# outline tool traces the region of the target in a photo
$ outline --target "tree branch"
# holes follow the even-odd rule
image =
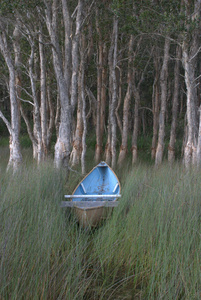
[[[17,98],[21,101],[27,103],[32,104],[30,105],[35,106],[35,104],[28,100],[25,100],[23,99],[18,96]]]
[[[11,136],[12,134],[12,130],[11,125],[9,121],[7,119],[3,114],[1,110],[0,111],[0,117],[3,121],[7,127],[7,128],[9,132]]]

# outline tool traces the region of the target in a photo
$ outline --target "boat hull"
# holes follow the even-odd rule
[[[79,223],[83,228],[94,227],[101,223],[102,220],[106,218],[106,208],[104,207],[93,207],[89,209],[80,209],[79,207],[75,207],[75,214]]]
[[[112,211],[116,201],[120,196],[120,183],[115,173],[105,162],[101,162],[81,181],[75,189],[72,195],[65,195],[66,198],[71,198],[71,205],[68,205],[74,208],[75,214],[81,226],[85,227],[92,226],[90,227],[97,226],[100,222],[108,217]]]

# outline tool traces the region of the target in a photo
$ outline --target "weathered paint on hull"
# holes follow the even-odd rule
[[[96,207],[88,209],[82,209],[75,207],[75,213],[80,225],[84,228],[89,227],[94,227],[98,225],[104,217],[105,216],[104,211],[105,210],[104,207]]]

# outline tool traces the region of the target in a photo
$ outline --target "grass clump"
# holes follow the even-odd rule
[[[61,209],[59,205],[63,198],[64,193],[63,189],[64,183],[62,172],[57,172],[49,163],[38,168],[32,166],[21,171],[14,176],[8,174],[1,174],[1,192],[0,213],[1,217],[0,232],[0,253],[1,257],[0,262],[0,294],[3,299],[20,299],[24,298],[31,299],[56,299],[64,295],[70,299],[80,299],[87,285],[87,281],[82,288],[80,282],[83,283],[85,276],[85,270],[82,265],[83,261],[83,256],[87,243],[87,237],[81,233],[74,219],[69,219]]]
[[[140,165],[132,169],[127,168],[125,172],[117,170],[122,183],[122,196],[118,207],[114,209],[112,216],[99,228],[85,230],[79,227],[70,209],[60,209],[60,203],[63,199],[64,194],[71,193],[82,177],[79,172],[71,172],[67,182],[64,172],[54,170],[51,161],[37,167],[28,161],[26,167],[13,176],[1,169],[0,232],[0,299],[190,299],[199,299],[201,282],[200,271],[200,256],[201,250],[200,233],[200,218],[201,214],[199,181],[201,181],[201,172],[196,170],[187,172],[180,166],[176,165],[172,168],[165,165],[158,169]]]
[[[200,217],[201,213],[200,204],[200,189],[198,183],[201,178],[201,173],[196,171],[187,173],[180,167],[169,168],[165,166],[158,170],[148,170],[140,165],[137,170],[131,171],[125,184],[122,193],[122,202],[113,214],[113,218],[99,232],[96,238],[96,248],[99,254],[100,264],[103,271],[106,285],[105,290],[99,295],[101,299],[114,299],[119,295],[123,295],[126,290],[127,299],[135,299],[137,296],[142,299],[200,299],[200,293],[199,287],[201,283],[200,268],[200,255],[201,251],[200,234]],[[110,284],[108,288],[108,281]]]

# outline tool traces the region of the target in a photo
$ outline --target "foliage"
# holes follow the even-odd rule
[[[31,10],[35,8],[37,6],[43,6],[43,1],[39,0],[35,1],[31,0],[27,1],[19,0],[11,0],[13,1],[6,0],[2,0],[1,2],[0,11],[0,15],[9,14],[15,14],[16,11],[25,12],[23,11],[28,9]]]
[[[176,0],[168,1],[156,1],[158,2],[148,0],[144,1],[139,1],[129,0],[125,1],[119,0],[114,0],[113,3],[113,9],[119,16],[123,25],[122,30],[131,32],[134,34],[145,33],[149,33],[154,34],[159,33],[163,35],[175,33],[179,33],[184,27],[184,15],[181,11],[180,4],[181,6],[181,1],[174,1]]]

